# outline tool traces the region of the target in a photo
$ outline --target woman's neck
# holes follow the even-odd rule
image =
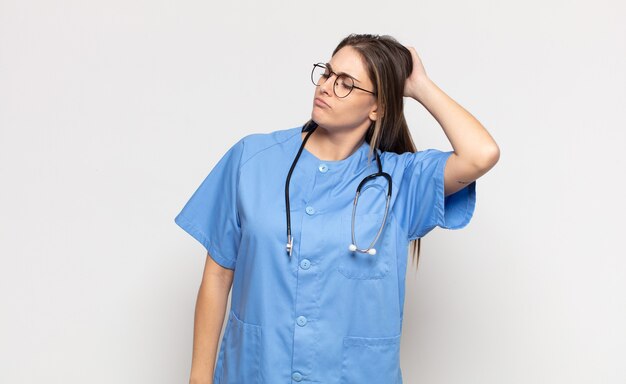
[[[316,157],[325,161],[337,161],[345,159],[353,153],[362,145],[364,138],[356,129],[349,132],[335,133],[330,133],[325,129],[318,126],[308,139],[305,148]],[[301,138],[303,141],[308,132],[301,132]]]

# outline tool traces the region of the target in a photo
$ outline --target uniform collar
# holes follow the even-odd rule
[[[368,161],[367,157],[371,146],[364,140],[363,143],[350,155],[345,159],[333,161],[328,161],[320,159],[304,148],[296,166],[297,167],[318,168],[325,165],[329,172],[337,173],[336,171],[354,173],[358,173],[368,167]],[[294,129],[295,133],[293,137],[292,153],[294,160],[302,143],[302,136],[301,138],[302,126]],[[371,162],[369,166],[377,169],[375,160],[372,154]]]

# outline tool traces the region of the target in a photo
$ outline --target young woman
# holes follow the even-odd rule
[[[350,35],[340,42],[327,63],[314,64],[311,76],[316,86],[311,119],[303,126],[243,137],[226,152],[174,220],[177,224],[204,245],[208,252],[204,274],[197,298],[191,378],[191,383],[244,384],[301,382],[402,384],[399,357],[408,248],[436,226],[451,229],[463,228],[471,220],[475,205],[475,180],[492,168],[499,159],[499,148],[482,124],[430,81],[414,48],[406,48],[390,36]],[[403,113],[403,97],[411,97],[421,103],[440,123],[454,150],[449,152],[432,149],[416,152]],[[231,304],[219,354],[217,348],[231,287]]]

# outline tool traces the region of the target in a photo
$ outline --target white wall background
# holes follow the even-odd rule
[[[477,208],[470,226],[458,231],[434,230],[424,239],[419,271],[409,270],[402,345],[402,366],[405,383],[626,383],[626,261],[624,250],[624,146],[626,142],[626,7],[622,1],[436,1],[424,2],[308,1],[221,2],[142,0],[72,1],[0,0],[0,383],[183,383],[189,379],[194,305],[206,254],[202,246],[174,224],[173,218],[223,153],[243,135],[293,127],[309,118],[313,91],[308,75],[312,62],[328,59],[335,45],[350,32],[390,34],[417,49],[429,75],[444,91],[478,118],[501,146],[501,161],[477,183]],[[419,148],[452,149],[436,120],[418,103],[409,99],[405,110]]]

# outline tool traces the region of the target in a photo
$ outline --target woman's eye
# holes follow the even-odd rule
[[[337,83],[342,87],[342,88],[347,89],[351,88],[351,86],[347,81],[341,80]]]

